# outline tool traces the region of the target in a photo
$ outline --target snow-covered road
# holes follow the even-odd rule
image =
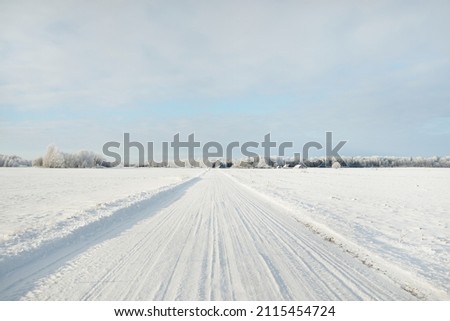
[[[334,244],[313,233],[297,220],[294,215],[258,193],[239,183],[222,171],[211,170],[156,195],[121,212],[88,225],[61,239],[31,253],[26,253],[0,263],[0,299],[75,300],[328,300],[338,299],[349,300],[370,299],[393,300],[412,300],[417,299],[384,274],[365,265]]]

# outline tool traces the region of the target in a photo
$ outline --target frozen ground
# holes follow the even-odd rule
[[[235,170],[143,169],[47,170],[18,168],[1,170],[0,216],[1,224],[0,299],[79,300],[314,300],[339,299],[343,300],[374,299],[388,300],[449,299],[450,270],[448,186],[450,182],[450,171],[445,169],[379,169]]]

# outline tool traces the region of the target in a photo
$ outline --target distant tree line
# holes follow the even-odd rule
[[[240,168],[294,168],[317,167],[330,167],[339,168],[343,167],[354,168],[367,168],[382,167],[386,168],[395,167],[419,167],[442,168],[450,168],[450,156],[416,157],[377,156],[345,156],[340,159],[321,157],[311,158],[305,161],[301,161],[296,159],[279,157],[271,158],[267,160],[256,158],[249,158],[242,160],[235,160],[226,163],[221,161],[216,161],[213,167],[227,168],[231,167]]]
[[[440,156],[426,157],[407,157],[385,156],[357,156],[355,157],[342,157],[343,161],[339,161],[342,167],[360,168],[375,167],[431,167],[446,167],[450,167],[450,156],[446,156],[438,157]],[[324,158],[320,161],[324,162]]]
[[[4,155],[0,154],[0,167],[14,167],[31,166],[33,162],[26,160],[25,160],[18,156],[14,155]]]
[[[336,163],[340,165],[340,167],[359,168],[386,167],[384,168],[395,167],[450,167],[450,156],[416,157],[407,157],[385,156],[343,156],[342,159],[334,159],[336,158],[329,159],[322,157],[311,158],[303,162],[293,159],[287,159],[277,158],[272,161],[271,167],[294,167],[298,165],[302,165],[299,167],[331,167]]]
[[[108,163],[104,161],[102,157],[92,152],[86,151],[82,151],[75,153],[68,153],[62,152],[54,145],[50,145],[47,150],[43,157],[39,157],[32,162],[32,166],[51,168],[86,168],[103,167],[107,167]]]
[[[342,167],[357,168],[421,167],[440,168],[450,168],[450,156],[416,157],[374,156],[345,156],[340,159],[327,159],[324,157],[319,157],[311,158],[303,162],[297,159],[281,157],[272,157],[266,160],[259,157],[228,161],[216,160],[211,162],[213,168],[292,168],[315,167],[331,167],[338,168]],[[31,166],[51,168],[83,168],[106,167],[112,167],[112,163],[104,160],[102,156],[88,151],[82,151],[75,153],[68,153],[62,152],[54,145],[50,145],[44,155],[32,161],[26,160],[14,155],[10,156],[0,154],[0,167],[24,167]],[[164,162],[161,163],[151,162],[144,167],[176,167],[175,164]],[[206,167],[200,160],[199,161],[201,167]]]

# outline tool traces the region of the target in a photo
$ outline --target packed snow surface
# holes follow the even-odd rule
[[[66,169],[9,168],[0,170],[1,191],[0,196],[0,299],[55,300],[330,300],[437,300],[450,298],[450,204],[448,193],[450,169],[280,169],[260,170],[226,169],[222,170],[178,169]]]

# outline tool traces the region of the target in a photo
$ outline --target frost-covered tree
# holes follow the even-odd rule
[[[332,164],[332,168],[337,169],[341,168],[341,164],[337,161],[336,161]]]
[[[43,157],[43,166],[49,168],[64,168],[65,166],[65,158],[63,154],[59,150],[57,146],[53,145],[49,145],[45,154]]]
[[[81,151],[77,153],[64,153],[60,151],[55,145],[50,145],[47,149],[46,154],[42,158],[42,166],[50,168],[91,168],[107,164],[102,158],[102,157],[92,152],[86,151]]]
[[[38,158],[32,161],[32,166],[35,167],[42,167],[43,165],[43,159],[42,157],[38,157]]]
[[[25,160],[18,156],[14,155],[1,155],[0,153],[0,167],[26,167],[31,166],[31,161]]]

